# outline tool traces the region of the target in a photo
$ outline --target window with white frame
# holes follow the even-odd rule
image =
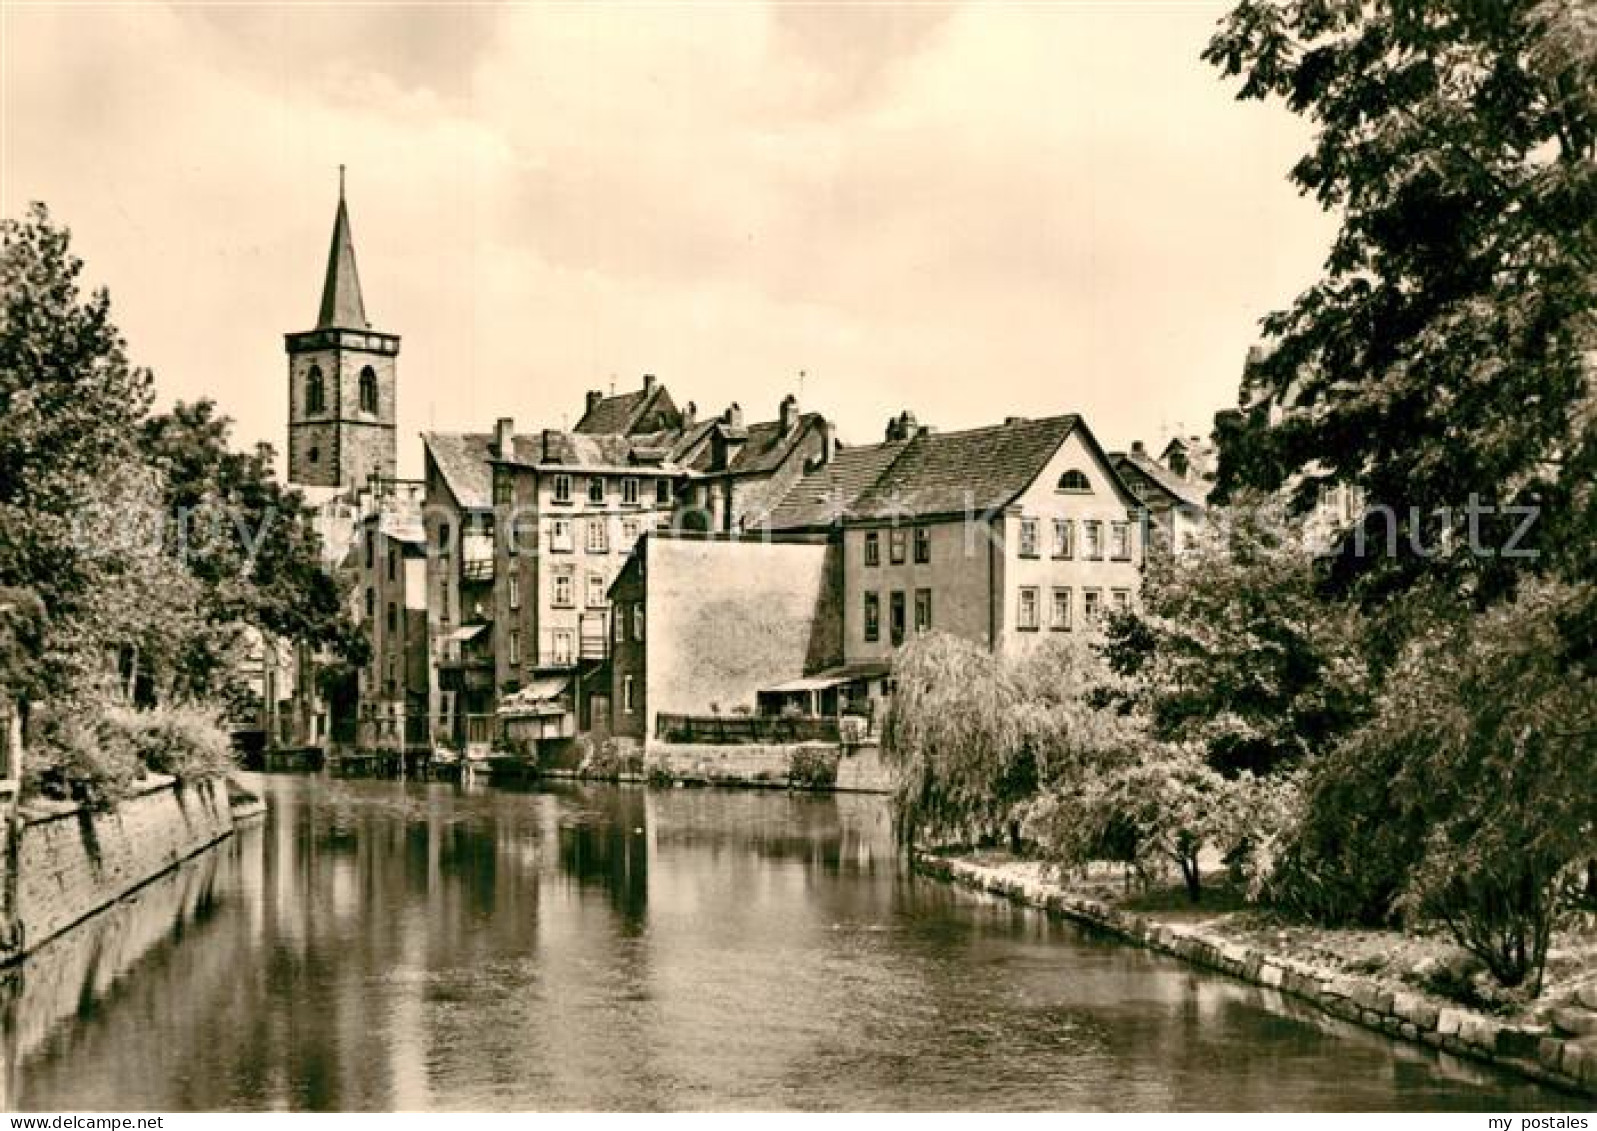
[[[508,600],[510,610],[516,610],[520,608],[520,583],[518,574],[512,570],[507,578],[508,586]]]
[[[624,712],[630,714],[636,711],[634,676],[626,673],[623,677],[622,686],[622,704]]]
[[[1110,551],[1112,559],[1123,561],[1130,560],[1132,555],[1131,546],[1131,524],[1127,521],[1116,521],[1111,524],[1110,533]]]
[[[645,606],[641,601],[633,605],[633,639],[640,642],[644,639]]]
[[[617,605],[612,608],[612,632],[614,642],[618,644],[625,642],[626,628],[626,618],[623,606]]]
[[[574,548],[572,532],[572,523],[570,519],[553,519],[550,524],[549,549],[554,552],[572,552]]]
[[[875,531],[869,531],[864,535],[863,550],[863,559],[865,567],[875,567],[880,565],[880,544],[879,533]]]
[[[603,518],[589,518],[586,523],[586,550],[590,553],[606,553],[608,549],[608,521]]]
[[[605,482],[602,476],[589,476],[587,493],[589,502],[602,504],[605,500]]]
[[[1055,587],[1052,591],[1052,605],[1051,628],[1056,631],[1067,631],[1072,627],[1073,591],[1068,587]]]
[[[621,526],[621,532],[623,543],[621,547],[622,552],[629,551],[636,542],[640,533],[640,526],[638,520],[629,518],[622,521]]]
[[[571,573],[562,571],[554,573],[552,577],[552,604],[557,607],[570,607],[574,605],[573,594],[573,579]]]
[[[1087,520],[1083,522],[1085,542],[1085,557],[1089,560],[1101,560],[1103,556],[1103,523],[1098,520]]]
[[[918,564],[928,564],[931,559],[931,532],[929,527],[917,525],[914,529],[914,561]]]
[[[907,531],[900,528],[895,528],[890,531],[889,539],[890,559],[891,564],[903,564],[906,559]]]
[[[1111,591],[1111,601],[1113,609],[1118,612],[1124,612],[1129,610],[1131,605],[1131,591],[1126,588],[1116,588]]]
[[[572,498],[572,480],[570,475],[563,473],[555,475],[553,479],[552,496],[554,502],[561,503],[570,503]]]
[[[568,630],[557,630],[552,633],[551,640],[552,662],[557,665],[566,665],[572,663],[574,642],[573,634]]]
[[[637,504],[639,500],[639,480],[635,477],[625,477],[622,482],[622,500],[624,504]]]
[[[916,633],[929,631],[932,626],[932,591],[928,588],[920,588],[915,591],[914,620]]]
[[[1096,619],[1102,611],[1102,593],[1100,589],[1095,588],[1083,589],[1083,612],[1084,620],[1091,621]]]
[[[587,576],[586,605],[591,608],[604,607],[606,595],[605,577],[601,573],[589,573]]]
[[[1039,524],[1036,518],[1021,518],[1019,526],[1019,553],[1021,557],[1030,558],[1038,557]]]
[[[508,637],[508,660],[513,665],[518,665],[521,661],[521,653],[520,634],[519,630],[511,630]]]
[[[1017,627],[1022,630],[1032,631],[1039,627],[1039,592],[1036,586],[1020,587],[1018,603]]]
[[[1074,553],[1074,521],[1068,518],[1055,518],[1052,523],[1053,529],[1053,543],[1052,556],[1057,559],[1070,559]]]

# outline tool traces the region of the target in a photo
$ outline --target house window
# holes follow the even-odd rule
[[[622,486],[622,500],[624,504],[637,504],[639,500],[639,480],[635,477],[628,477],[623,479]]]
[[[369,620],[373,618],[375,614],[375,588],[367,588],[365,597],[366,617]]]
[[[396,580],[397,562],[399,554],[396,546],[390,543],[388,547],[387,560],[387,571],[388,579],[391,581]]]
[[[552,496],[555,503],[569,503],[572,498],[572,480],[568,474],[561,473],[554,476]]]
[[[1019,596],[1017,625],[1020,630],[1035,631],[1039,626],[1039,592],[1037,587],[1030,586],[1019,589]]]
[[[552,662],[557,665],[567,665],[571,663],[573,658],[573,634],[567,630],[558,630],[552,633]]]
[[[573,579],[571,574],[567,572],[561,572],[553,574],[553,587],[552,604],[557,607],[572,607],[574,603],[573,598]]]
[[[375,560],[375,534],[370,530],[366,530],[364,548],[365,568],[369,571],[373,569]]]
[[[671,499],[671,485],[669,479],[661,478],[655,481],[655,495],[657,504],[666,505],[670,503]]]
[[[1111,524],[1111,556],[1114,560],[1125,561],[1131,559],[1131,530],[1130,523],[1125,521],[1116,521]]]
[[[621,529],[624,550],[630,550],[639,537],[640,527],[637,519],[623,519]]]
[[[557,552],[571,552],[573,548],[572,530],[571,519],[554,519],[550,525],[550,550]]]
[[[603,607],[605,603],[606,593],[605,579],[602,573],[588,573],[587,580],[586,605],[591,608]]]
[[[493,487],[493,501],[496,506],[502,506],[509,505],[512,500],[512,484],[509,472],[503,468],[496,468],[494,472]]]
[[[1037,558],[1039,553],[1038,544],[1038,520],[1034,518],[1022,518],[1020,522],[1019,532],[1020,536],[1019,553],[1021,557],[1030,558]]]
[[[440,556],[447,556],[452,552],[451,537],[451,525],[447,522],[440,522],[438,529],[437,549]]]
[[[1092,588],[1083,590],[1083,615],[1085,620],[1090,621],[1094,620],[1100,615],[1102,603],[1102,594],[1100,589]]]
[[[866,567],[875,567],[880,565],[880,548],[878,532],[872,531],[866,533],[864,537],[864,563]]]
[[[520,590],[519,577],[515,572],[511,572],[508,577],[508,591],[509,609],[514,610],[520,609]]]
[[[890,595],[890,624],[891,642],[895,645],[901,644],[904,639],[906,628],[906,605],[904,592],[895,590]]]
[[[360,407],[362,412],[374,415],[378,413],[378,387],[376,374],[371,366],[364,366],[361,371],[359,377],[359,385]]]
[[[633,606],[633,640],[642,642],[644,635],[645,607],[641,601]]]
[[[1052,556],[1057,559],[1070,559],[1074,553],[1074,523],[1071,519],[1063,518],[1055,518],[1053,522],[1053,545]]]
[[[588,482],[588,498],[591,503],[598,503],[602,504],[605,500],[605,484],[603,478],[599,476],[591,476]]]
[[[305,409],[308,414],[320,413],[325,411],[325,384],[322,371],[318,365],[313,364],[308,371],[306,386]]]
[[[1063,473],[1058,480],[1057,489],[1062,492],[1090,492],[1091,488],[1088,480],[1084,473],[1077,469],[1071,469]]]
[[[915,631],[920,632],[928,631],[932,626],[932,596],[930,588],[920,588],[915,591]]]
[[[923,526],[914,527],[914,561],[918,564],[928,564],[931,559],[931,549],[930,528]]]
[[[1053,630],[1063,631],[1071,629],[1072,607],[1072,590],[1067,587],[1057,587],[1052,590],[1052,611],[1051,626]]]
[[[521,662],[520,633],[518,629],[509,632],[508,643],[508,659],[510,664],[517,665]]]
[[[625,632],[626,620],[623,608],[618,605],[613,608],[612,619],[612,632],[614,642],[618,644],[625,642]]]
[[[907,531],[896,528],[890,531],[890,564],[903,564],[906,559],[906,551]]]
[[[605,553],[608,549],[608,525],[606,520],[601,518],[588,519],[586,526],[586,548],[589,553]]]
[[[319,461],[319,448],[313,445],[309,450],[308,455],[308,459],[311,464],[317,464]]]
[[[1119,588],[1111,590],[1111,600],[1114,611],[1119,612],[1129,611],[1131,603],[1131,593],[1129,589]]]
[[[397,631],[398,625],[398,619],[397,606],[395,602],[388,602],[386,608],[386,625],[388,633],[393,633]]]
[[[1083,523],[1085,538],[1085,557],[1090,560],[1103,560],[1103,522],[1096,520],[1087,520]]]
[[[634,677],[630,674],[625,674],[622,681],[622,704],[624,712],[630,714],[636,711]]]
[[[879,619],[880,615],[879,596],[876,592],[866,592],[863,598],[863,612],[864,616],[863,633],[865,642],[873,642],[879,640],[880,630]]]

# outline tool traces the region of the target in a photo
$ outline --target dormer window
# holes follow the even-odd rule
[[[360,407],[362,412],[374,415],[378,414],[378,386],[376,374],[371,366],[364,366],[360,373],[359,382]]]
[[[322,371],[318,365],[313,364],[308,371],[306,382],[305,401],[305,411],[309,414],[317,414],[325,411],[325,383]]]
[[[1063,473],[1058,480],[1057,490],[1063,492],[1091,492],[1090,483],[1085,474],[1078,469],[1072,469]]]

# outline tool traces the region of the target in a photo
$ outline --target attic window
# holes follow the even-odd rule
[[[1062,492],[1091,492],[1090,484],[1085,474],[1077,469],[1072,469],[1063,473],[1058,480],[1057,489]]]

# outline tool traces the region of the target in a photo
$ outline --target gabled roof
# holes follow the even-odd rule
[[[792,427],[784,432],[779,421],[757,422],[734,432],[721,420],[713,421],[711,430],[704,435],[705,440],[689,450],[686,466],[703,474],[754,474],[775,470],[783,464],[809,429],[822,426],[824,418],[818,413],[806,413],[799,416]],[[737,445],[725,468],[714,467],[715,451],[714,434],[717,429]]]
[[[1112,453],[1110,458],[1124,479],[1141,478],[1181,505],[1201,509],[1206,507],[1208,497],[1214,486],[1209,481],[1184,479],[1143,452],[1133,451],[1126,453]]]
[[[492,479],[489,461],[492,457],[493,435],[481,433],[450,433],[428,432],[422,434],[424,446],[456,501],[464,509],[487,508],[491,502]]]
[[[910,440],[907,449],[852,506],[850,518],[887,518],[983,512],[1007,506],[1038,477],[1065,440],[1079,427],[1096,449],[1078,415],[1021,421],[960,432],[919,434]]]
[[[652,383],[637,391],[600,398],[584,414],[574,428],[575,432],[587,434],[627,434],[635,432],[654,432],[675,426],[681,418],[674,401],[663,384]]]
[[[907,440],[853,448],[839,448],[830,462],[802,476],[771,511],[763,524],[772,530],[797,530],[821,528],[837,524],[851,509],[859,497],[874,484],[908,446]]]
[[[360,287],[347,209],[341,185],[316,329],[369,329]]]
[[[551,430],[516,436],[513,443],[514,462],[529,465],[549,464],[614,467],[623,466],[631,462],[634,438],[616,434],[588,434]]]

